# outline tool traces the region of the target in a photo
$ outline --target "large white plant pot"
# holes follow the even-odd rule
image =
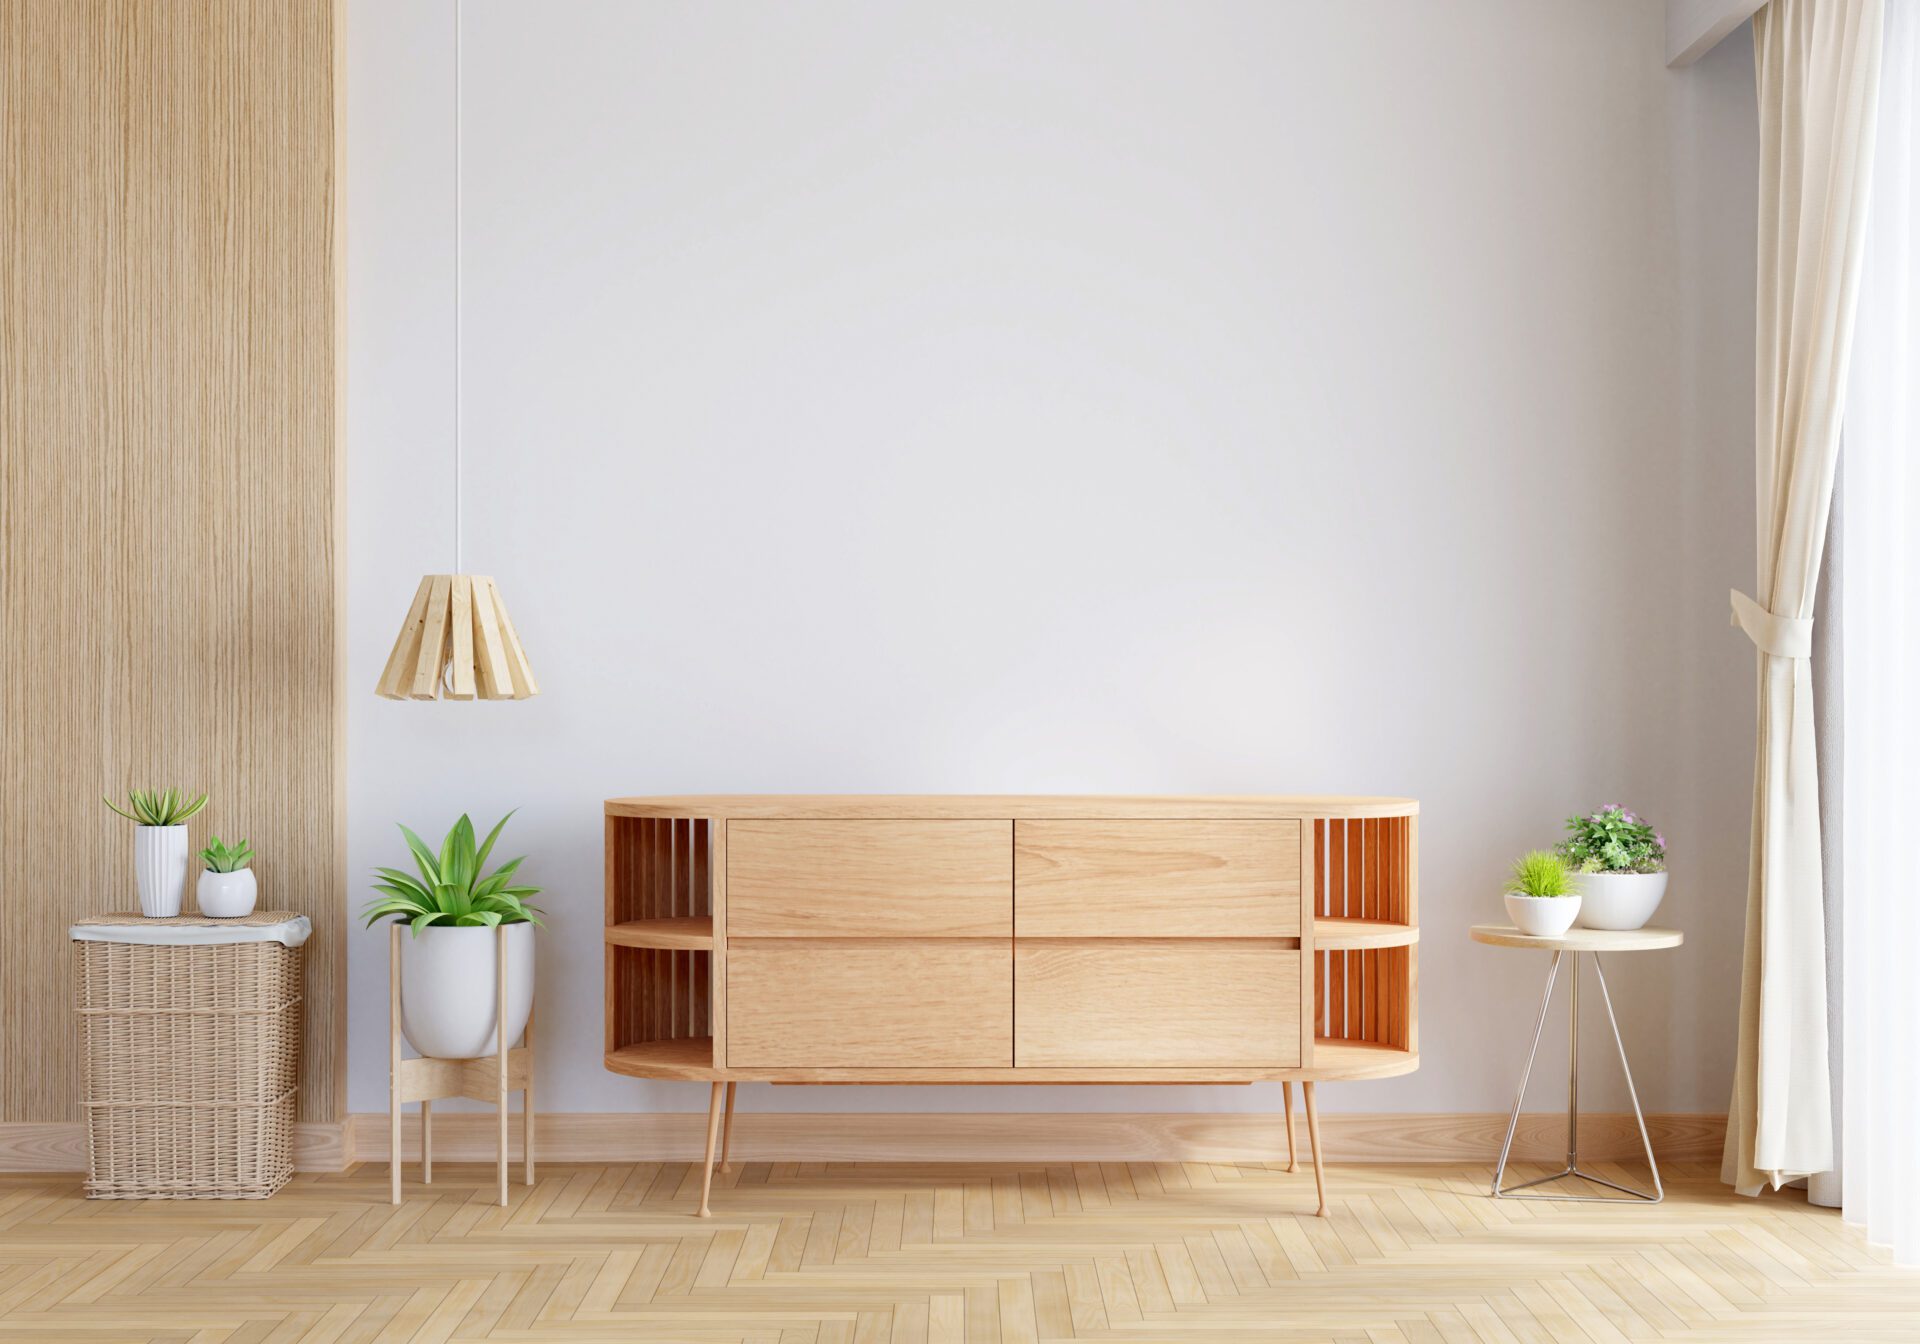
[[[1667,888],[1668,872],[1662,871],[1650,874],[1596,872],[1577,874],[1575,880],[1582,895],[1581,924],[1588,928],[1610,930],[1634,930],[1646,925],[1660,906]]]
[[[253,913],[257,900],[257,885],[255,875],[249,867],[224,873],[207,870],[200,874],[196,887],[196,903],[202,916],[217,918],[239,918]]]
[[[416,936],[405,927],[400,934],[402,1031],[409,1044],[422,1055],[461,1060],[496,1053],[495,1027],[497,978],[495,930],[484,927],[427,927]],[[506,1024],[509,1046],[523,1034],[531,1012],[534,988],[534,926],[528,922],[504,926],[508,978]]]
[[[1504,897],[1507,910],[1515,925],[1522,933],[1537,937],[1559,937],[1571,927],[1582,906],[1582,897],[1577,895],[1556,897],[1533,897],[1507,893]]]
[[[141,913],[146,917],[161,918],[178,916],[181,912],[189,855],[188,829],[184,824],[163,827],[139,826],[135,828],[135,870]]]

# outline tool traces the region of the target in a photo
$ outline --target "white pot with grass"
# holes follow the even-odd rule
[[[1574,871],[1575,888],[1582,896],[1581,924],[1587,928],[1630,931],[1645,926],[1661,905],[1667,886],[1665,838],[1651,822],[1624,805],[1615,803],[1567,820],[1567,836],[1558,851]]]
[[[226,845],[215,835],[199,855],[205,866],[196,885],[196,904],[201,915],[213,918],[240,918],[253,913],[257,902],[257,886],[255,876],[249,865],[252,854],[249,843],[243,840],[232,846]]]
[[[523,859],[514,858],[488,874],[485,863],[508,818],[503,818],[477,848],[472,822],[463,814],[436,852],[402,825],[418,873],[378,868],[377,897],[361,912],[369,925],[388,917],[408,925],[399,934],[401,1030],[408,1043],[423,1056],[453,1059],[474,1058],[497,1051],[498,976],[504,948],[507,988],[504,1022],[508,1047],[523,1035],[532,1010],[535,970],[533,931],[539,921],[537,908],[525,903],[540,889],[512,881]]]
[[[1542,938],[1558,937],[1567,932],[1580,912],[1582,899],[1573,886],[1572,875],[1565,861],[1550,851],[1533,851],[1514,861],[1504,896],[1509,916],[1521,933]]]
[[[206,805],[205,793],[189,802],[176,789],[129,792],[129,808],[123,809],[109,799],[103,798],[111,810],[135,823],[135,878],[141,913],[150,918],[168,918],[180,915],[190,849],[185,821]]]

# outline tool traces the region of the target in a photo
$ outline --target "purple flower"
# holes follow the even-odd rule
[[[1665,844],[1663,835],[1656,833],[1654,838],[1657,846],[1664,850]]]

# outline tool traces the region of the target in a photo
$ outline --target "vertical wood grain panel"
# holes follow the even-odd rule
[[[0,911],[0,1059],[34,1064],[0,1070],[0,1121],[57,1121],[74,1115],[78,1083],[64,930],[75,915],[134,906],[131,828],[99,804],[101,792],[168,784],[212,795],[190,836],[252,839],[262,904],[311,916],[301,1120],[337,1121],[344,1111],[344,885],[337,571],[339,533],[336,5],[333,0],[9,0],[0,10],[0,541],[0,847],[9,871]]]

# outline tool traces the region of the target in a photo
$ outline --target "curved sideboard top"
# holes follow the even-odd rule
[[[1417,1068],[1417,801],[1384,797],[710,795],[618,798],[606,801],[606,1068],[630,1076],[667,1079],[839,1083],[1233,1083],[1382,1078]]]
[[[697,818],[716,820],[756,818],[875,819],[991,819],[1028,820],[1093,818],[1358,819],[1417,816],[1419,803],[1409,798],[1360,796],[1161,795],[810,795],[693,795],[626,797],[606,800],[605,815],[662,819]]]

